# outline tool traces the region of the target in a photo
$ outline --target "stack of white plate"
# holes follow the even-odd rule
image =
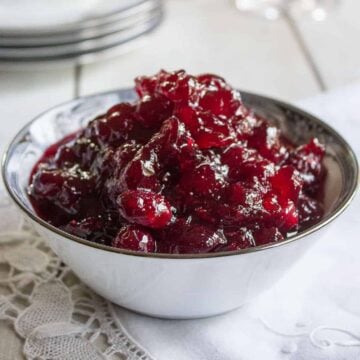
[[[58,0],[54,1],[44,0],[1,0],[0,5],[0,65],[14,66],[34,64],[74,63],[78,64],[91,62],[99,58],[128,50],[139,40],[156,28],[162,20],[163,13],[162,0]]]

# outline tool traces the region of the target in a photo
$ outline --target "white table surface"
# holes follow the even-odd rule
[[[323,22],[316,22],[306,17],[296,18],[288,17],[273,22],[239,13],[229,0],[168,0],[167,5],[167,14],[164,23],[148,40],[143,47],[120,57],[94,64],[63,69],[12,72],[0,71],[0,152],[11,137],[22,125],[41,112],[51,106],[77,96],[132,85],[132,79],[138,74],[151,74],[162,68],[171,69],[184,68],[190,72],[213,72],[222,75],[234,85],[242,89],[261,93],[289,101],[293,101],[353,82],[360,79],[360,48],[359,44],[360,26],[358,19],[360,8],[360,0],[342,0],[342,5]],[[9,345],[9,341],[18,342],[15,338],[11,341],[11,332],[0,323],[0,360],[21,359],[20,350],[11,356],[5,351]]]

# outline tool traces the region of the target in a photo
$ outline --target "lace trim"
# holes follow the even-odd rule
[[[106,359],[152,360],[153,359],[126,331],[117,320],[111,303],[97,295],[78,280],[69,268],[63,264],[44,242],[32,229],[28,226],[18,230],[0,233],[0,320],[8,321],[12,323],[16,332],[24,341],[23,351],[27,359],[54,360],[59,359],[76,360],[83,358],[91,360]]]

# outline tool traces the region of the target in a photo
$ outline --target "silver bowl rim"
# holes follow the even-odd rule
[[[355,197],[357,191],[359,175],[359,165],[355,154],[348,142],[334,129],[323,121],[307,112],[285,102],[274,98],[240,90],[240,93],[245,96],[256,97],[275,104],[293,111],[307,118],[326,129],[342,144],[348,154],[351,158],[354,171],[353,181],[348,188],[342,200],[334,210],[317,223],[289,237],[282,241],[234,251],[227,251],[210,253],[188,254],[145,253],[124,249],[120,249],[90,241],[70,234],[48,223],[36,215],[34,211],[30,211],[16,195],[9,184],[6,176],[8,163],[13,149],[24,136],[30,126],[40,118],[50,111],[56,110],[57,108],[80,100],[84,100],[88,101],[99,96],[115,94],[121,91],[130,91],[130,88],[123,88],[114,90],[98,93],[82,97],[75,98],[52,107],[44,111],[23,126],[10,142],[5,151],[2,159],[1,170],[5,187],[12,200],[28,217],[36,223],[55,234],[83,245],[105,251],[144,258],[173,259],[196,259],[217,258],[252,253],[282,246],[292,243],[318,231],[334,220],[345,211]]]

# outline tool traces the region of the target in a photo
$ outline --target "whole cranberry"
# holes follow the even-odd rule
[[[282,215],[281,214],[282,208],[277,194],[276,194],[272,191],[270,191],[263,195],[262,204],[262,205],[264,209],[269,215],[269,222],[275,223],[277,218]]]
[[[155,94],[155,90],[157,85],[157,77],[155,76],[150,77],[144,76],[140,76],[135,79],[135,89],[140,98],[145,97],[143,96],[151,95]]]
[[[299,216],[298,211],[294,203],[290,200],[289,200],[284,204],[282,204],[281,216],[279,217],[278,222],[280,231],[286,234],[288,232],[296,230],[299,224]]]
[[[192,224],[194,225],[185,225],[182,232],[177,238],[170,239],[171,245],[171,252],[174,253],[185,254],[194,253],[204,253],[212,251],[218,247],[226,243],[226,240],[222,232],[211,227],[204,225]]]
[[[253,235],[255,239],[257,247],[258,246],[263,245],[284,240],[284,236],[281,233],[278,228],[274,227],[267,228],[260,226],[253,230]]]
[[[61,228],[65,231],[73,235],[86,239],[91,240],[96,240],[97,242],[101,242],[104,240],[100,238],[105,234],[103,234],[105,225],[105,223],[101,215],[97,216],[92,216],[84,218],[80,220],[72,220],[67,224]]]
[[[114,149],[112,148],[106,148],[104,152],[98,155],[103,158],[102,162],[100,166],[106,169],[105,176],[118,176],[120,170],[124,168],[135,156],[138,151],[141,147],[141,145],[137,143],[133,140],[131,140]]]
[[[155,133],[149,141],[144,147],[144,155],[148,156],[148,154],[153,153],[157,156],[159,161],[166,163],[168,159],[181,151],[179,148],[179,141],[184,146],[192,146],[191,142],[187,143],[183,142],[181,138],[187,135],[183,127],[177,118],[173,116],[166,120],[162,125],[158,132]]]
[[[234,204],[224,203],[218,203],[217,207],[213,209],[214,213],[215,213],[220,224],[226,228],[229,227],[238,227],[242,226],[246,223],[248,214],[247,214],[246,210],[244,211],[245,208]]]
[[[282,166],[270,180],[272,187],[282,200],[285,201],[289,199],[296,203],[303,185],[303,182],[301,178],[299,173],[291,166]]]
[[[200,149],[207,149],[215,147],[225,147],[234,141],[235,133],[229,121],[221,118],[210,112],[197,111],[190,107],[186,106],[177,109],[177,114],[189,130]]]
[[[134,127],[135,119],[135,107],[128,103],[122,103],[116,105],[109,109],[105,116],[97,120],[94,124],[96,136],[101,145],[105,146],[110,145],[120,145],[124,141],[128,139]]]
[[[92,193],[94,186],[93,178],[88,173],[77,168],[62,170],[64,169],[55,169],[39,168],[32,178],[32,184],[30,188],[30,196],[36,200],[44,200],[49,201],[60,208],[67,213],[72,214],[76,214],[79,210],[80,203],[82,199],[87,197]]]
[[[221,157],[221,162],[229,167],[228,176],[231,181],[251,181],[255,177],[262,180],[265,180],[275,172],[274,164],[270,161],[262,157],[256,150],[247,148],[241,144],[234,144],[227,148],[223,153]]]
[[[287,199],[286,201],[281,201],[275,193],[258,183],[251,183],[240,182],[229,185],[228,196],[230,204],[232,203],[233,219],[227,219],[227,222],[233,226],[237,224],[241,225],[245,223],[249,224],[256,223],[261,223],[265,226],[270,226],[275,225],[283,228],[287,231],[297,226],[298,220],[296,209],[293,202]]]
[[[288,152],[286,148],[282,143],[280,137],[280,130],[274,126],[270,125],[266,121],[262,120],[254,129],[252,135],[247,138],[249,147],[254,148],[265,158],[277,164],[285,160],[288,155]]]
[[[202,162],[190,171],[186,173],[184,173],[180,181],[179,186],[180,190],[184,192],[188,196],[198,196],[214,198],[218,197],[221,190],[226,186],[226,182],[224,174],[222,171],[223,169],[214,164],[206,162]]]
[[[249,208],[249,210],[259,210],[262,206],[262,202],[264,197],[267,191],[261,187],[258,183],[237,182],[230,185],[228,189],[228,198],[230,203],[240,205]]]
[[[177,217],[165,227],[161,229],[156,229],[156,233],[158,241],[158,252],[170,252],[170,246],[173,240],[181,235],[185,226],[187,226],[193,223],[193,218],[190,214],[189,216],[179,216]]]
[[[304,188],[311,193],[315,194],[323,178],[322,174],[324,170],[322,163],[325,153],[324,146],[314,137],[308,144],[300,146],[293,151],[290,155],[286,163],[290,164],[298,170],[303,180],[304,184]]]
[[[320,202],[308,196],[303,193],[301,193],[299,197],[297,207],[298,205],[299,218],[299,222],[302,227],[309,226],[314,224],[323,217],[324,211],[323,207]]]
[[[148,253],[152,253],[156,251],[156,243],[152,235],[147,231],[143,229],[136,225],[126,225],[121,228],[116,236],[112,242],[112,246],[116,248],[125,249],[143,252]]]
[[[202,85],[203,85],[207,88],[217,89],[215,90],[226,89],[230,87],[226,83],[225,79],[217,75],[208,73],[204,73],[206,74],[201,74],[196,77],[198,82]]]
[[[190,208],[193,208],[192,213],[193,217],[203,223],[213,224],[214,226],[219,224],[224,217],[219,217],[217,211],[219,207],[218,201],[210,198],[211,199],[203,199],[194,202]]]
[[[158,149],[157,153],[160,161],[166,166],[170,166],[171,167],[175,165],[183,169],[187,167],[189,163],[192,163],[196,154],[197,147],[194,140],[184,126],[177,117],[173,116],[164,122],[158,134],[159,134],[158,138],[155,137],[154,140],[151,144],[152,147],[156,147]]]
[[[40,162],[45,163],[49,163],[54,162],[54,159],[61,148],[65,147],[67,145],[71,145],[75,139],[79,136],[79,132],[75,132],[64,137],[64,138],[57,142],[51,145],[46,149],[42,155]]]
[[[213,74],[203,74],[196,77],[201,87],[199,105],[203,108],[212,112],[217,115],[220,115],[228,117],[244,114],[245,108],[241,100],[240,93],[232,88],[223,78]]]
[[[97,180],[98,181],[102,184],[110,177],[113,172],[115,167],[115,163],[114,159],[115,153],[114,149],[110,147],[105,147],[98,153],[96,158],[91,167],[91,169],[92,173],[96,176]]]
[[[59,147],[54,159],[57,166],[60,167],[71,167],[75,165],[79,165],[83,170],[89,170],[97,155],[100,149],[98,145],[90,139],[85,137],[79,137],[69,144]]]
[[[60,147],[59,147],[55,155],[54,160],[56,165],[60,167],[65,167],[74,165],[75,163],[80,161],[71,145],[65,145]]]
[[[234,144],[225,149],[221,156],[222,163],[228,166],[228,176],[231,181],[235,181],[239,180],[243,178],[245,174],[240,168],[243,163],[251,158],[256,159],[257,152],[254,150],[248,150],[244,145],[240,144]]]
[[[215,115],[219,116],[230,117],[236,115],[238,108],[241,112],[241,107],[242,105],[239,94],[235,91],[227,89],[220,89],[218,90],[208,90],[200,97],[199,104],[205,111],[208,111]]]
[[[182,102],[186,103],[190,102],[195,102],[196,100],[197,82],[195,77],[189,75],[183,70],[172,72],[167,72],[163,70],[158,73],[158,82],[156,90],[160,93],[164,95],[171,100],[175,102]]]
[[[160,129],[156,132],[153,135],[149,140],[144,146],[143,151],[143,156],[148,156],[152,153],[156,154],[160,162],[166,162],[167,158],[172,156],[176,153],[184,152],[184,150],[188,151],[192,150],[194,146],[193,141],[182,124],[180,122],[175,116],[173,116],[164,121]]]
[[[254,135],[255,129],[260,126],[263,121],[259,117],[254,114],[254,112],[242,107],[242,112],[232,117],[231,117],[230,121],[232,125],[235,130],[238,141],[242,142],[247,144],[247,139]]]
[[[170,205],[164,196],[150,191],[138,189],[140,190],[132,190],[126,191],[119,195],[117,202],[121,216],[131,223],[135,223],[152,228],[157,229],[165,227],[171,220],[172,214]]]
[[[136,109],[137,117],[139,121],[144,127],[148,128],[157,129],[161,126],[164,121],[172,115],[174,106],[172,102],[164,96],[160,94],[155,94],[151,96],[149,95],[144,96],[138,103]]]
[[[256,243],[251,230],[245,227],[241,227],[239,228],[226,228],[224,231],[227,240],[227,244],[220,250],[222,251],[234,251],[248,248],[256,246]]]
[[[134,141],[130,141],[125,143],[116,149],[116,151],[111,148],[106,148],[103,152],[98,155],[97,159],[94,163],[92,169],[97,179],[98,185],[103,186],[105,191],[111,200],[112,198],[115,203],[117,197],[122,190],[120,184],[120,180],[121,173],[124,168],[133,158],[141,146]]]
[[[260,196],[261,195],[256,192],[252,192],[252,190],[247,188],[246,184],[242,182],[238,182],[230,185],[228,189],[228,196],[229,202],[233,204],[246,206],[247,198],[249,194],[253,195],[257,194],[260,200]]]
[[[157,192],[161,190],[161,185],[157,177],[157,174],[159,170],[159,164],[156,160],[157,158],[155,153],[151,153],[149,157],[142,157],[143,153],[140,152],[121,170],[118,178],[114,178],[114,191],[120,193],[120,192],[138,188],[145,189]]]
[[[139,77],[135,80],[136,86],[136,90],[140,97],[147,95],[153,95],[156,93],[166,96],[170,100],[177,103],[182,102],[184,103],[189,102],[195,102],[196,100],[198,84],[196,78],[187,74],[184,70],[169,72],[162,70],[159,73],[151,77]]]
[[[193,141],[183,128],[177,118],[171,117],[164,122],[160,130],[154,134],[147,144],[140,148],[133,159],[125,166],[120,175],[118,184],[120,191],[131,189],[142,188],[151,190],[157,192],[161,190],[160,178],[162,178],[161,173],[163,171],[175,169],[179,166],[185,167],[194,155],[194,146]]]

